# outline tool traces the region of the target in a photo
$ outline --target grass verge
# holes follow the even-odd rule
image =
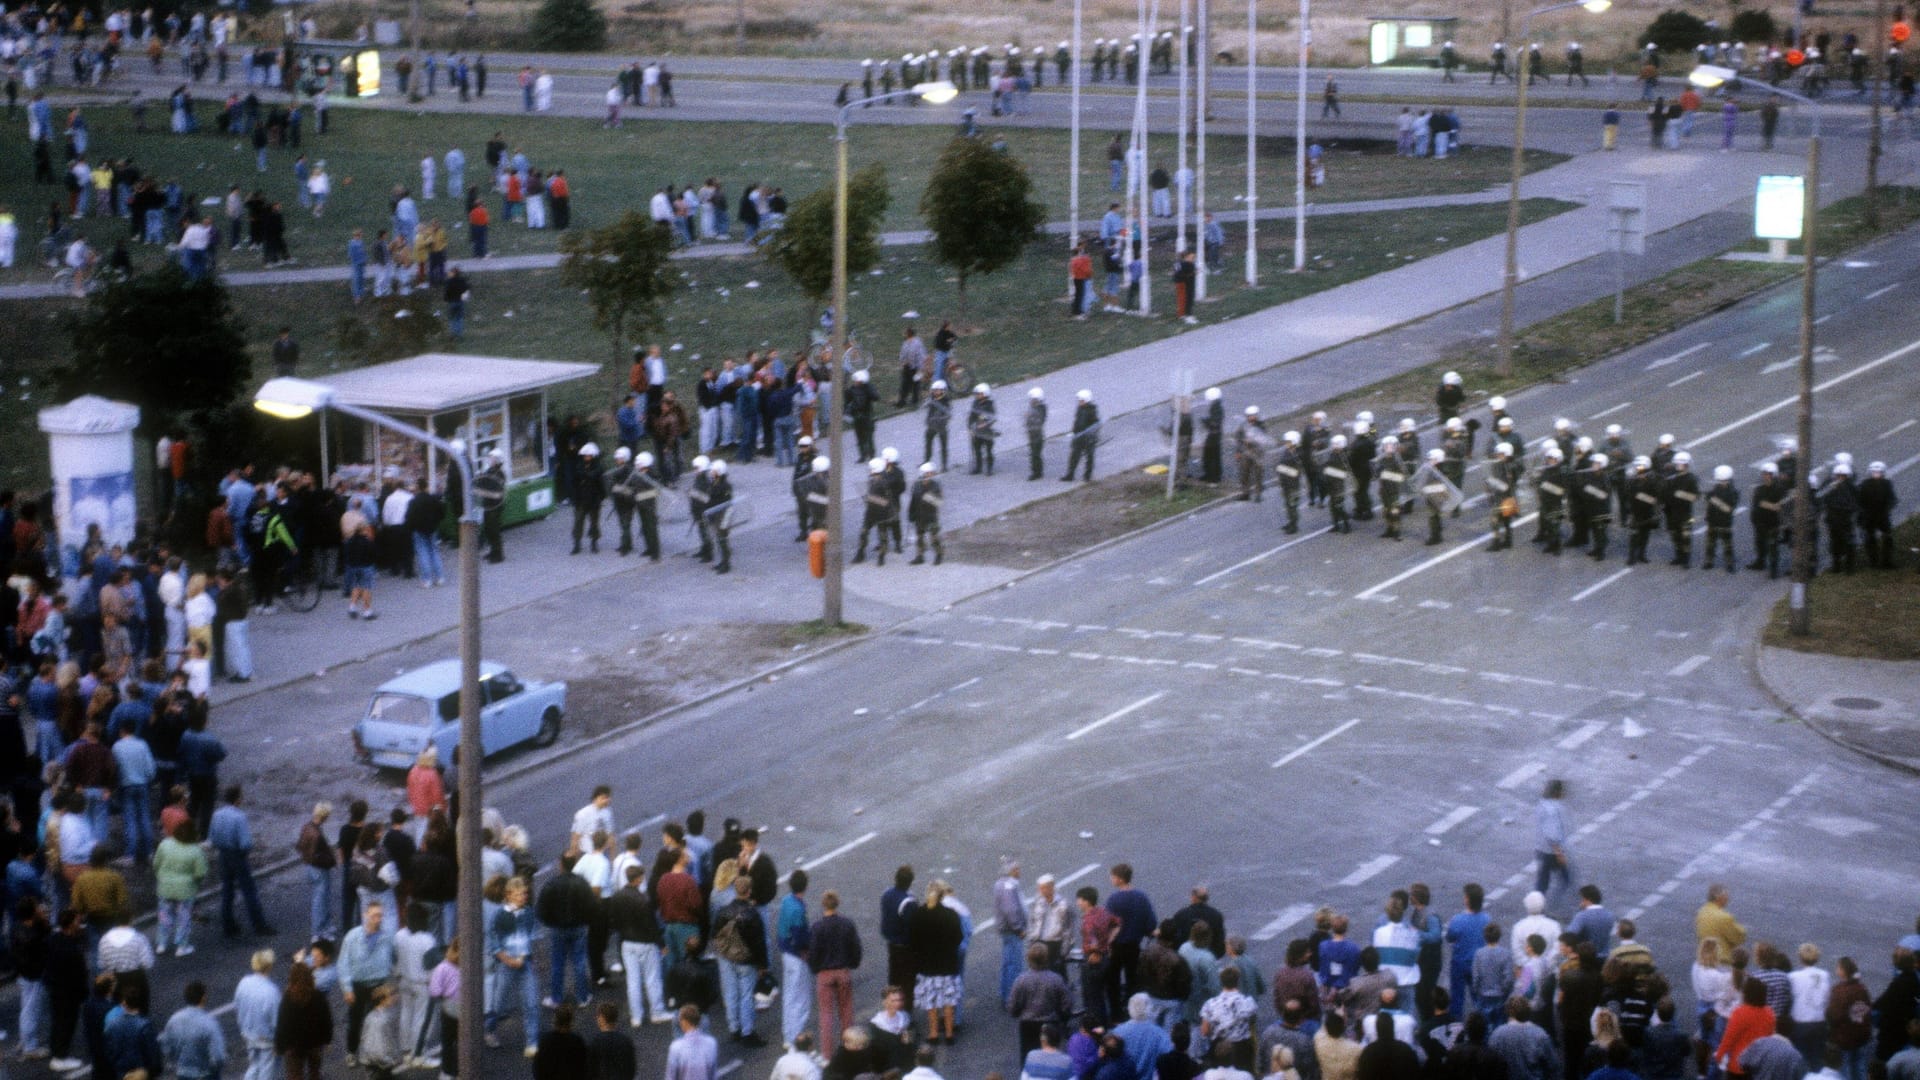
[[[838,625],[829,624],[819,618],[791,624],[784,628],[783,635],[786,641],[795,646],[836,638],[857,636],[869,633],[871,628],[867,625],[853,622],[843,622]]]
[[[1894,571],[1866,569],[1862,553],[1861,569],[1852,575],[1823,573],[1810,585],[1807,595],[1812,632],[1803,638],[1789,631],[1790,601],[1784,597],[1776,604],[1761,639],[1764,645],[1804,652],[1855,658],[1901,661],[1920,660],[1920,575],[1913,572],[1915,548],[1920,548],[1920,514],[1897,525],[1894,535]]]

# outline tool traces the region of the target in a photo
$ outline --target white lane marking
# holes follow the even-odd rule
[[[1343,886],[1359,886],[1400,861],[1400,856],[1388,854],[1379,856],[1363,864],[1337,883]]]
[[[1654,361],[1647,365],[1647,371],[1674,364],[1691,355],[1707,348],[1712,342],[1702,342],[1673,355]]]
[[[1629,408],[1634,403],[1630,401],[1618,404],[1593,415],[1588,418],[1591,420],[1598,420],[1612,414]]]
[[[223,1016],[235,1010],[235,1002],[230,1002],[209,1011],[208,1015],[215,1018]]]
[[[641,832],[651,827],[665,822],[667,818],[666,813],[659,813],[637,823],[630,829],[620,835],[624,835],[628,833]],[[535,878],[536,882],[554,872],[557,865],[551,863],[536,871]]]
[[[1464,543],[1446,552],[1429,558],[1409,569],[1354,596],[1358,600],[1370,599],[1376,594],[1418,574],[1484,545],[1490,537],[1491,533],[1483,533],[1475,539]],[[1518,530],[1538,517],[1537,511],[1523,516],[1513,521],[1512,527]]]
[[[1831,313],[1817,317],[1814,321],[1814,325],[1822,325],[1833,317]]]
[[[1882,287],[1866,295],[1861,299],[1864,301],[1870,301],[1879,297],[1898,288],[1900,284],[1896,282]]]
[[[1072,883],[1100,868],[1101,863],[1090,863],[1067,875],[1057,879],[1055,883],[1057,888],[1063,889]]]
[[[1558,749],[1565,750],[1572,750],[1576,749],[1610,726],[1605,722],[1594,721],[1584,725],[1561,740],[1556,744]]]
[[[861,836],[838,847],[818,857],[800,864],[802,869],[810,872],[834,858],[853,850],[876,838],[878,833],[870,831]]]
[[[1815,386],[1813,391],[1818,394],[1908,355],[1920,349],[1920,339],[1916,339],[1871,361],[1835,376]],[[1753,412],[1685,444],[1687,449],[1695,448],[1797,403],[1800,397],[1796,394]]]
[[[978,936],[997,926],[997,918],[990,917],[983,922],[976,924],[976,928],[974,932],[974,936]]]
[[[1077,740],[1083,736],[1154,702],[1165,696],[1165,691],[1157,692],[1115,711],[1076,730],[1066,737],[1068,741]]]
[[[1296,903],[1280,911],[1274,919],[1249,935],[1252,940],[1265,942],[1274,939],[1312,913],[1315,909],[1314,904]]]
[[[1222,570],[1209,575],[1195,582],[1195,587],[1203,586],[1246,567],[1253,565],[1308,540],[1330,532],[1332,526],[1327,526],[1293,539],[1251,557]]]
[[[738,1058],[723,1065],[716,1071],[715,1075],[716,1079],[727,1076],[739,1070],[743,1066],[743,1061]]]
[[[1920,454],[1916,454],[1890,467],[1887,471],[1890,477],[1898,474],[1913,465],[1920,462]]]
[[[1752,346],[1738,354],[1738,358],[1745,358],[1761,352],[1770,347],[1771,342],[1761,342]]]
[[[1578,602],[1594,594],[1631,573],[1631,568],[1624,568],[1581,591],[1570,598],[1570,602]]]
[[[1705,374],[1704,370],[1694,372],[1672,381],[1667,384],[1667,388],[1675,388],[1694,379],[1701,377]]]
[[[1353,718],[1274,761],[1270,767],[1277,769],[1302,756],[1360,723],[1361,718]]]
[[[1546,770],[1546,765],[1539,763],[1531,763],[1517,768],[1498,781],[1496,786],[1501,789],[1511,790],[1525,783],[1536,775]]]
[[[1460,806],[1426,827],[1425,832],[1431,836],[1443,835],[1478,812],[1479,808],[1472,806]]]
[[[1668,671],[1668,677],[1678,678],[1687,676],[1704,664],[1710,661],[1711,656],[1703,654],[1697,654],[1681,662]]]
[[[1913,419],[1909,419],[1877,436],[1875,441],[1884,440],[1920,422],[1920,420]]]

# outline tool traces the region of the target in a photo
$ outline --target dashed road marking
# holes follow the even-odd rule
[[[1760,342],[1739,353],[1737,358],[1746,358],[1761,352],[1770,347],[1771,342]]]
[[[1665,358],[1656,360],[1648,364],[1646,370],[1652,370],[1677,363],[1685,358],[1709,347],[1712,342],[1702,342]]]
[[[1363,864],[1337,883],[1342,886],[1359,886],[1399,862],[1400,856],[1385,853]]]
[[[1702,370],[1688,374],[1666,384],[1668,388],[1674,388],[1691,381],[1704,375],[1706,371]]]
[[[1277,769],[1302,756],[1360,723],[1360,718],[1353,718],[1274,761],[1270,767]]]
[[[1586,724],[1559,741],[1556,745],[1559,750],[1573,750],[1583,745],[1609,726],[1606,722],[1594,721]]]
[[[1331,532],[1331,526],[1327,526],[1297,537],[1200,579],[1194,583],[1196,587],[1204,586],[1244,568],[1258,563],[1274,555],[1285,551],[1298,544]]]
[[[1525,783],[1536,775],[1546,770],[1547,766],[1541,763],[1532,763],[1516,768],[1498,781],[1496,786],[1501,789],[1511,790]]]
[[[1704,654],[1696,654],[1681,662],[1669,670],[1667,676],[1675,678],[1681,678],[1689,675],[1703,665],[1711,660],[1711,656]]]
[[[1630,401],[1617,404],[1589,417],[1589,420],[1598,420],[1631,407],[1633,402]]]
[[[1876,441],[1884,440],[1920,422],[1920,420],[1912,419],[1908,419],[1876,437]]]
[[[1315,911],[1314,904],[1296,903],[1280,911],[1275,918],[1249,935],[1252,940],[1265,942],[1274,939]]]
[[[861,836],[811,860],[802,863],[800,868],[810,872],[834,858],[852,851],[876,838],[877,832],[870,831]]]
[[[1425,828],[1425,833],[1430,836],[1438,836],[1443,835],[1478,812],[1479,808],[1472,806],[1459,806]]]
[[[1631,573],[1632,567],[1622,569],[1581,591],[1570,598],[1570,602],[1578,602],[1594,594]]]
[[[1166,692],[1162,691],[1150,695],[1087,724],[1066,736],[1068,741],[1074,741],[1107,724],[1124,717],[1164,697]]]

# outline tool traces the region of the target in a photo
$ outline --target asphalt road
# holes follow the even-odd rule
[[[876,897],[899,862],[952,880],[983,921],[1000,856],[1104,889],[1100,866],[1127,858],[1164,913],[1200,880],[1268,969],[1313,907],[1328,902],[1365,920],[1390,888],[1427,880],[1448,914],[1465,879],[1487,885],[1496,917],[1510,922],[1530,874],[1531,798],[1545,776],[1568,778],[1578,877],[1600,884],[1614,913],[1635,916],[1664,967],[1682,972],[1692,941],[1689,915],[1711,879],[1732,883],[1735,910],[1760,938],[1858,956],[1876,988],[1885,978],[1883,954],[1909,917],[1912,780],[1857,760],[1782,717],[1747,672],[1753,634],[1785,582],[1668,567],[1659,537],[1652,565],[1627,569],[1621,537],[1606,564],[1529,548],[1488,555],[1478,520],[1461,519],[1440,548],[1381,540],[1363,523],[1349,537],[1324,535],[1317,511],[1300,537],[1282,537],[1272,501],[1200,513],[905,625],[500,785],[488,798],[550,851],[593,782],[612,782],[621,820],[648,823],[698,807],[764,826],[780,866],[808,865],[818,892],[838,888],[874,945]],[[1795,292],[1784,288],[1511,402],[1525,436],[1539,438],[1561,414],[1593,431],[1618,420],[1642,449],[1667,430],[1692,450],[1701,472],[1732,463],[1744,487],[1792,421]],[[1918,277],[1885,245],[1825,273],[1816,458],[1844,447],[1907,472],[1920,457],[1913,374],[1920,347],[1903,296]],[[968,1030],[939,1066],[950,1077],[1015,1067],[1012,1028],[990,1005],[999,942],[985,930],[969,962]],[[225,1001],[246,953],[207,934],[194,961],[161,963],[157,999],[170,1009],[185,978],[207,979]],[[266,886],[286,946],[303,923],[303,887],[286,875]],[[859,1009],[873,1007],[882,975],[871,962],[856,982]],[[667,1040],[653,1028],[640,1037],[644,1071],[659,1067]],[[490,1055],[484,1075],[520,1075],[517,1054]],[[769,1049],[743,1058],[747,1074],[770,1067]]]

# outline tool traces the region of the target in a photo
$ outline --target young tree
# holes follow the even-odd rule
[[[919,208],[932,233],[928,254],[957,272],[960,310],[966,312],[966,281],[971,274],[990,274],[1013,262],[1036,237],[1045,219],[1045,208],[1031,197],[1033,184],[1024,165],[1006,152],[977,139],[962,137],[953,138],[938,160],[926,186]]]
[[[787,273],[809,302],[809,326],[827,302],[832,289],[835,188],[830,185],[793,202],[781,227],[773,232],[763,246],[764,253]],[[850,277],[868,271],[879,261],[879,227],[891,199],[884,165],[875,162],[850,176],[848,192],[847,271]]]
[[[591,0],[545,0],[534,14],[531,29],[535,47],[539,49],[566,52],[586,52],[599,51],[606,45],[607,19]]]
[[[241,394],[252,370],[242,322],[225,287],[212,277],[193,282],[178,265],[170,264],[153,271],[110,283],[90,297],[85,308],[66,319],[73,354],[68,364],[55,372],[56,385],[63,395],[91,393],[134,402],[159,424],[188,413],[224,408]]]
[[[616,362],[624,358],[629,333],[643,333],[661,326],[665,303],[682,284],[682,275],[670,263],[671,235],[643,214],[629,210],[609,225],[594,229],[569,231],[562,239],[561,282],[569,287],[586,291],[597,328],[610,332]]]
[[[1652,44],[1661,52],[1689,52],[1710,39],[1713,33],[1704,20],[1690,12],[1676,9],[1666,11],[1657,16],[1639,38],[1640,46]]]

